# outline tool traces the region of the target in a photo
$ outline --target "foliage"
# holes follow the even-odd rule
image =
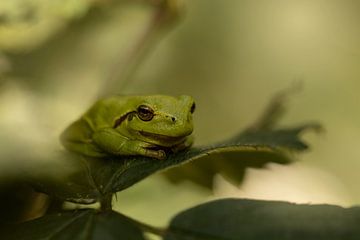
[[[17,225],[10,226],[3,230],[2,235],[3,239],[85,239],[136,239],[143,240],[144,238],[141,229],[125,217],[115,212],[99,212],[92,209],[85,210],[71,211],[48,215],[44,217]]]
[[[11,191],[26,191],[26,196],[33,197],[33,192],[24,184],[29,184],[37,191],[48,194],[52,202],[61,204],[65,201],[84,204],[100,203],[100,209],[87,208],[68,211],[60,207],[50,210],[41,217],[19,223],[1,222],[0,233],[1,239],[145,239],[145,233],[149,232],[168,240],[177,239],[271,239],[357,239],[360,234],[358,228],[360,217],[358,207],[346,209],[337,206],[321,205],[297,205],[289,203],[234,199],[225,199],[207,203],[185,210],[174,217],[166,228],[161,229],[137,221],[112,210],[112,199],[114,194],[124,190],[153,174],[162,171],[171,180],[175,182],[189,179],[205,187],[211,187],[213,176],[218,173],[235,184],[240,183],[247,167],[263,167],[268,163],[288,164],[294,161],[292,153],[306,150],[309,146],[299,138],[306,129],[319,129],[319,124],[304,124],[296,127],[280,128],[276,125],[283,111],[284,98],[286,94],[282,93],[273,100],[259,121],[230,138],[210,145],[194,147],[184,151],[169,155],[167,159],[162,161],[144,157],[121,157],[89,158],[64,151],[54,154],[44,162],[30,163],[31,167],[7,187],[3,200]],[[51,3],[33,0],[33,5],[27,5],[23,8],[17,8],[22,1],[14,1],[10,4],[0,4],[0,49],[14,54],[9,58],[19,66],[28,64],[27,58],[13,53],[18,51],[35,48],[69,24],[69,22],[86,14],[95,2],[108,2],[106,1],[67,1],[60,4],[58,0]],[[115,79],[123,73],[127,79],[137,66],[152,41],[160,23],[174,20],[179,15],[180,7],[177,0],[152,1],[157,10],[145,33],[127,59],[129,67],[119,74],[116,70],[114,76],[110,76],[107,88],[112,88]],[[8,59],[4,57],[0,63],[0,73],[6,72]],[[34,78],[43,76],[42,62]],[[19,212],[14,212],[13,216],[21,216],[22,208],[18,207]],[[27,67],[33,71],[33,64]],[[45,24],[51,15],[49,24]],[[16,209],[17,202],[12,202]],[[31,31],[29,24],[33,26]],[[12,212],[6,211],[6,215]]]
[[[193,210],[196,214],[189,216],[185,213],[186,219],[182,220],[184,214],[180,214],[170,225],[168,230],[159,230],[154,227],[144,225],[119,214],[111,210],[112,195],[129,187],[150,175],[158,171],[205,159],[211,156],[221,162],[223,157],[229,154],[237,157],[232,160],[242,164],[232,163],[238,169],[233,169],[234,173],[238,170],[243,171],[245,167],[252,166],[260,167],[269,162],[276,162],[282,164],[290,163],[289,151],[301,151],[307,149],[307,145],[299,139],[299,134],[305,130],[313,128],[318,129],[318,124],[308,124],[294,128],[274,129],[268,125],[274,120],[274,113],[282,108],[282,102],[277,100],[277,104],[269,104],[276,111],[268,111],[259,123],[227,140],[207,146],[195,147],[176,153],[170,154],[166,160],[161,161],[139,156],[127,157],[89,158],[64,151],[59,153],[60,165],[39,165],[33,169],[40,169],[48,174],[41,174],[37,171],[30,171],[26,178],[36,190],[41,191],[60,201],[68,201],[85,204],[100,202],[101,210],[85,210],[46,215],[40,218],[17,225],[7,226],[4,233],[10,239],[25,239],[34,237],[39,239],[58,238],[70,239],[75,236],[86,239],[100,239],[109,233],[109,240],[121,236],[127,239],[143,239],[142,231],[149,231],[157,234],[164,235],[164,239],[237,239],[241,232],[237,224],[239,215],[230,215],[244,203],[240,200],[225,201],[220,204],[209,204],[210,210],[203,210],[210,214],[214,213],[214,216],[204,217],[210,222],[204,222],[203,229],[197,227],[193,224],[197,231],[205,231],[204,229],[214,229],[211,220],[217,219],[218,210],[224,214],[229,214],[228,221],[222,221],[227,233],[229,228],[233,228],[236,238],[229,238],[225,235],[218,237],[211,237],[214,233],[200,232],[192,236],[193,229],[179,231],[179,223],[186,222],[197,221],[196,217],[207,215]],[[66,169],[71,169],[66,177],[57,177],[56,171],[66,172]],[[275,217],[265,211],[260,218]],[[250,215],[244,218],[251,221],[260,215]],[[40,226],[46,226],[46,231],[42,230]],[[253,205],[262,204],[254,201]],[[289,209],[294,208],[289,205]],[[223,228],[220,232],[225,232]]]
[[[64,159],[64,164],[74,164],[77,171],[72,171],[69,175],[66,180],[62,179],[52,178],[53,174],[49,174],[42,180],[36,178],[38,174],[31,172],[30,180],[38,190],[55,196],[63,200],[81,203],[93,203],[100,200],[105,196],[121,191],[131,186],[137,182],[160,170],[175,166],[206,157],[210,155],[220,155],[223,153],[241,153],[254,154],[256,158],[259,153],[269,153],[274,155],[273,158],[265,158],[260,160],[262,166],[268,161],[280,163],[288,163],[292,160],[287,157],[285,150],[303,150],[308,147],[298,138],[298,134],[304,130],[311,127],[318,127],[315,125],[308,126],[307,125],[291,129],[286,129],[262,131],[246,131],[242,134],[228,140],[208,146],[196,147],[174,154],[170,154],[166,160],[160,161],[145,157],[118,157],[96,158],[87,158],[67,152],[61,152],[59,158]],[[37,168],[51,172],[52,166],[40,166]],[[242,167],[238,166],[240,171],[245,167],[247,162],[251,166],[255,164],[247,161]],[[234,161],[243,161],[239,158]]]
[[[184,211],[175,216],[171,222],[164,240],[187,240],[194,239],[201,240],[242,239],[246,240],[253,239],[266,239],[270,240],[287,239],[295,240],[306,239],[358,239],[360,232],[358,226],[360,222],[360,208],[356,207],[345,209],[337,206],[327,205],[308,205],[304,204],[298,205],[285,202],[267,201],[235,199],[224,199],[203,204]]]
[[[70,0],[60,1],[56,0],[52,1],[36,0],[14,0],[10,1],[3,1],[0,5],[0,49],[8,51],[17,51],[28,50],[39,45],[58,32],[64,29],[68,22],[74,19],[79,18],[86,14],[92,3],[92,1],[84,0]]]
[[[111,210],[107,211],[98,211],[93,209],[69,211],[53,214],[49,214],[34,220],[19,224],[7,226],[1,230],[3,239],[113,239],[121,239],[144,240],[144,232],[149,232],[161,236],[166,240],[231,240],[242,239],[246,240],[267,239],[284,239],[289,240],[312,239],[358,239],[360,232],[358,226],[360,222],[360,207],[354,207],[346,209],[341,207],[329,205],[319,205],[293,204],[285,202],[235,199],[223,199],[202,204],[181,212],[172,219],[167,229],[160,229],[145,225]]]

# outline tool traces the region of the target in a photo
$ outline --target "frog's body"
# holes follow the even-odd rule
[[[159,95],[154,95],[150,96],[115,96],[100,100],[93,105],[83,116],[68,127],[61,136],[61,140],[66,149],[86,156],[95,157],[102,157],[110,155],[139,155],[162,159],[166,157],[164,149],[168,149],[175,152],[188,147],[192,145],[192,138],[191,134],[193,130],[192,114],[195,106],[193,98],[189,96],[181,96],[177,98],[169,96]]]

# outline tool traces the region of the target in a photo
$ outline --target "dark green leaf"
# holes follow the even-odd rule
[[[235,185],[237,185],[241,183],[245,174],[245,170],[249,167],[254,168],[259,168],[264,167],[265,164],[270,163],[288,164],[292,162],[292,159],[287,155],[280,152],[270,152],[258,150],[259,151],[241,151],[210,155],[195,161],[192,161],[179,167],[169,169],[168,171],[163,172],[167,179],[174,183],[178,183],[185,180],[189,180],[206,188],[212,189],[213,183],[213,179],[216,174],[220,174],[229,181]]]
[[[272,158],[273,161],[280,163],[286,163],[291,160],[285,156],[284,149],[291,150],[302,150],[306,148],[306,145],[298,139],[298,133],[307,128],[307,126],[294,129],[263,132],[259,132],[259,137],[257,138],[257,133],[248,133],[214,145],[195,148],[186,151],[171,155],[164,161],[160,161],[152,159],[138,157],[121,161],[114,159],[108,160],[107,169],[110,167],[115,171],[111,173],[112,178],[107,178],[104,182],[106,187],[104,188],[106,192],[116,192],[124,189],[130,186],[157,171],[181,164],[193,160],[204,158],[210,155],[224,156],[232,154],[236,156],[236,154],[253,152],[257,153],[259,152],[272,153],[278,155],[277,158]],[[255,166],[259,163],[246,162]],[[243,170],[245,166],[239,169]],[[105,174],[100,176],[104,178]]]
[[[152,174],[158,171],[192,161],[190,165],[183,165],[185,168],[176,168],[167,175],[174,181],[188,178],[205,186],[210,186],[214,174],[220,172],[231,181],[238,183],[242,179],[245,167],[261,167],[265,164],[271,162],[286,164],[292,161],[288,156],[289,151],[302,151],[308,147],[299,137],[300,133],[309,128],[318,128],[317,124],[309,124],[293,128],[270,130],[281,107],[281,100],[271,104],[270,109],[255,125],[227,140],[208,146],[196,147],[174,154],[169,154],[166,160],[159,160],[140,156],[126,157],[86,158],[70,153],[64,152],[58,158],[63,160],[57,167],[49,166],[57,171],[66,172],[61,165],[67,166],[69,174],[65,177],[55,178],[56,173],[44,175],[48,177],[40,180],[38,177],[32,178],[33,185],[39,190],[61,199],[74,202],[91,203],[99,200],[105,195],[123,190]],[[45,167],[37,167],[43,169]]]
[[[241,178],[243,169],[248,166],[259,167],[270,161],[280,163],[287,163],[291,161],[286,155],[284,150],[302,150],[307,147],[302,141],[298,139],[298,134],[309,126],[307,126],[286,130],[282,130],[251,132],[246,132],[236,137],[214,145],[194,148],[174,154],[170,154],[166,160],[160,160],[143,157],[128,157],[86,158],[65,152],[63,154],[64,159],[62,164],[74,166],[73,172],[65,177],[59,178],[54,178],[55,174],[51,174],[45,178],[40,179],[36,178],[32,179],[33,184],[39,190],[61,199],[69,201],[85,203],[92,203],[99,200],[102,196],[120,191],[129,187],[150,175],[158,171],[184,163],[192,160],[204,158],[203,164],[205,165],[209,155],[216,157],[212,164],[223,161],[228,162],[233,161],[228,170],[228,176],[236,176],[238,172]],[[62,168],[58,167],[54,170],[58,171]],[[241,156],[249,158],[239,159]]]
[[[298,205],[285,202],[233,199],[225,199],[206,203],[187,210],[177,215],[171,222],[164,239],[169,240],[253,240],[259,239],[274,240],[330,240],[334,239],[339,240],[345,239],[350,240],[360,239],[360,207],[354,207],[346,209],[338,206],[326,205]]]
[[[81,203],[86,204],[90,204],[98,201],[102,196],[99,188],[94,181],[93,176],[94,175],[89,165],[90,163],[81,156],[66,151],[62,151],[55,155],[53,161],[46,161],[35,164],[31,169],[29,169],[23,174],[28,182],[38,191],[46,193],[55,198],[61,200]]]
[[[41,240],[51,239],[64,240],[68,239],[71,240],[75,239],[79,240],[83,239],[90,240],[104,240],[119,239],[144,240],[142,231],[129,219],[113,211],[105,212],[98,212],[95,210],[90,210],[88,209],[61,213],[50,215],[46,215],[43,217],[23,223],[6,226],[0,229],[0,233],[1,239],[12,240],[34,240],[32,239]]]
[[[278,120],[284,114],[286,99],[291,92],[298,90],[298,86],[294,86],[281,92],[276,95],[272,99],[262,115],[258,120],[247,129],[228,141],[224,141],[223,145],[232,144],[236,142],[245,146],[247,145],[262,146],[255,151],[251,149],[234,152],[218,154],[209,156],[179,167],[170,169],[164,173],[168,180],[177,183],[186,180],[191,180],[191,181],[207,188],[212,188],[214,175],[219,173],[225,178],[236,185],[240,184],[243,179],[246,167],[255,167],[259,168],[270,162],[285,164],[290,163],[294,160],[288,154],[287,150],[292,150],[301,151],[307,149],[307,145],[299,139],[299,134],[308,127],[319,131],[320,127],[318,124],[309,124],[294,128],[282,129],[274,129]]]

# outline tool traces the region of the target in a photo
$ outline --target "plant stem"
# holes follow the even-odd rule
[[[103,211],[108,211],[112,210],[112,199],[113,195],[111,192],[110,194],[104,195],[100,202],[100,210]]]
[[[157,1],[154,1],[153,6],[154,4],[156,8],[150,21],[145,29],[143,33],[135,43],[132,48],[129,54],[125,58],[125,60],[122,58],[115,63],[108,79],[105,83],[103,89],[99,94],[106,94],[114,89],[119,89],[122,91],[127,87],[131,80],[131,78],[136,71],[140,64],[147,54],[151,49],[163,30],[164,30],[166,25],[172,22],[178,18],[180,10],[179,4],[179,0],[161,0]],[[121,82],[121,86],[116,86],[117,82]]]

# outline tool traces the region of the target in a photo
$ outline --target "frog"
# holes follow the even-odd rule
[[[191,147],[194,141],[193,132],[193,114],[195,110],[195,103],[193,97],[186,95],[177,96],[159,95],[138,95],[122,96],[118,95],[104,98],[97,101],[78,119],[72,123],[64,130],[60,136],[60,141],[66,150],[88,157],[100,158],[111,156],[143,156],[161,160],[166,159],[169,154],[178,152]]]

